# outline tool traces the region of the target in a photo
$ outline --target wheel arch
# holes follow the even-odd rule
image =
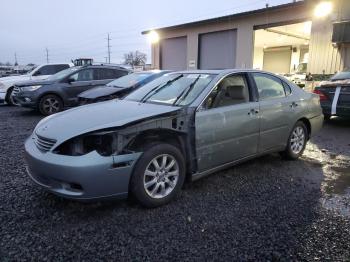
[[[308,118],[304,117],[303,117],[299,119],[298,120],[297,122],[300,122],[298,121],[302,122],[304,123],[307,129],[308,135],[308,139],[310,138],[312,130],[311,125],[311,124]]]

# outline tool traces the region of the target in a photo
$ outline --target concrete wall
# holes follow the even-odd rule
[[[256,68],[258,65],[253,65],[254,51],[254,26],[264,25],[268,24],[272,26],[276,23],[286,23],[294,21],[311,20],[314,6],[310,4],[301,5],[278,9],[273,11],[269,10],[263,13],[253,14],[228,19],[224,21],[211,22],[206,24],[187,26],[176,29],[168,29],[158,30],[161,39],[171,38],[181,36],[187,36],[187,65],[188,69],[195,69],[198,65],[198,35],[202,33],[212,32],[231,29],[237,29],[236,68]],[[333,73],[343,68],[345,64],[350,64],[346,59],[350,59],[348,48],[343,47],[337,48],[333,47],[331,42],[332,30],[332,20],[338,19],[350,19],[350,13],[345,10],[350,10],[350,1],[346,0],[334,0],[335,8],[334,14],[329,19],[313,19],[310,44],[309,61],[308,71],[314,74],[329,73]],[[159,43],[152,46],[152,62],[155,68],[159,68],[159,62],[160,56]],[[192,68],[188,67],[191,63]]]
[[[236,66],[238,68],[253,68],[254,44],[254,26],[267,24],[271,24],[289,21],[302,20],[308,20],[310,12],[302,6],[292,7],[286,8],[276,11],[278,10],[273,11],[269,10],[268,13],[263,13],[252,15],[248,15],[225,21],[194,26],[188,26],[183,28],[170,30],[159,30],[157,31],[160,37],[160,41],[163,39],[183,36],[187,36],[188,43],[187,44],[188,49],[187,54],[188,65],[191,60],[195,61],[196,69],[198,64],[198,34],[233,29],[237,29]],[[159,68],[159,61],[160,57],[159,48],[159,43],[153,45],[152,51],[156,53],[152,54],[153,60],[152,62],[156,68]]]

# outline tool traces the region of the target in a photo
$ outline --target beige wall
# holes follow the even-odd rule
[[[171,38],[181,36],[187,36],[187,68],[189,65],[189,61],[195,61],[196,69],[198,66],[198,34],[231,29],[237,29],[236,63],[236,68],[253,68],[254,48],[254,26],[300,20],[311,20],[313,9],[312,5],[304,6],[296,6],[273,11],[270,10],[268,14],[264,13],[243,16],[225,21],[221,21],[195,26],[187,26],[181,29],[163,30],[158,30],[161,39]],[[334,16],[344,18],[350,16],[350,14],[338,11],[339,10],[350,10],[350,0],[334,0],[336,5],[335,12],[331,19],[323,20],[313,20],[310,44],[309,65],[309,71],[312,73],[333,73],[344,66],[344,61],[349,55],[345,48],[334,48],[331,43],[332,27],[332,19],[335,20]],[[160,54],[159,43],[152,46],[152,62],[155,68],[159,68]],[[343,7],[339,7],[340,3]]]

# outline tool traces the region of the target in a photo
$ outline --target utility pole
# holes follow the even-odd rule
[[[14,55],[15,59],[15,65],[18,65],[17,58],[17,56],[16,51]]]
[[[46,49],[46,60],[48,64],[49,62],[49,52],[47,47]]]
[[[111,49],[110,42],[111,38],[110,40],[110,34],[108,33],[107,41],[108,53],[108,63],[110,63],[110,58],[111,50],[110,47]]]

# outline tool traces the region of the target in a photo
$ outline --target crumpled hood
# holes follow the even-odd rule
[[[20,86],[19,87],[23,86],[27,86],[42,85],[48,85],[53,83],[56,81],[44,80],[29,80],[27,81],[23,81],[16,83],[16,86]]]
[[[124,90],[129,89],[127,88],[119,88],[106,85],[104,86],[100,86],[86,91],[78,95],[80,97],[88,99],[95,99],[101,97],[110,95],[115,94]]]
[[[105,102],[87,105],[71,109],[45,118],[39,122],[35,129],[35,133],[40,136],[57,140],[56,146],[67,140],[82,134],[107,128],[120,127],[127,124],[150,117],[158,116],[167,113],[174,112],[181,109],[177,107],[162,105],[158,105],[146,103],[141,103],[124,100],[113,100]]]

